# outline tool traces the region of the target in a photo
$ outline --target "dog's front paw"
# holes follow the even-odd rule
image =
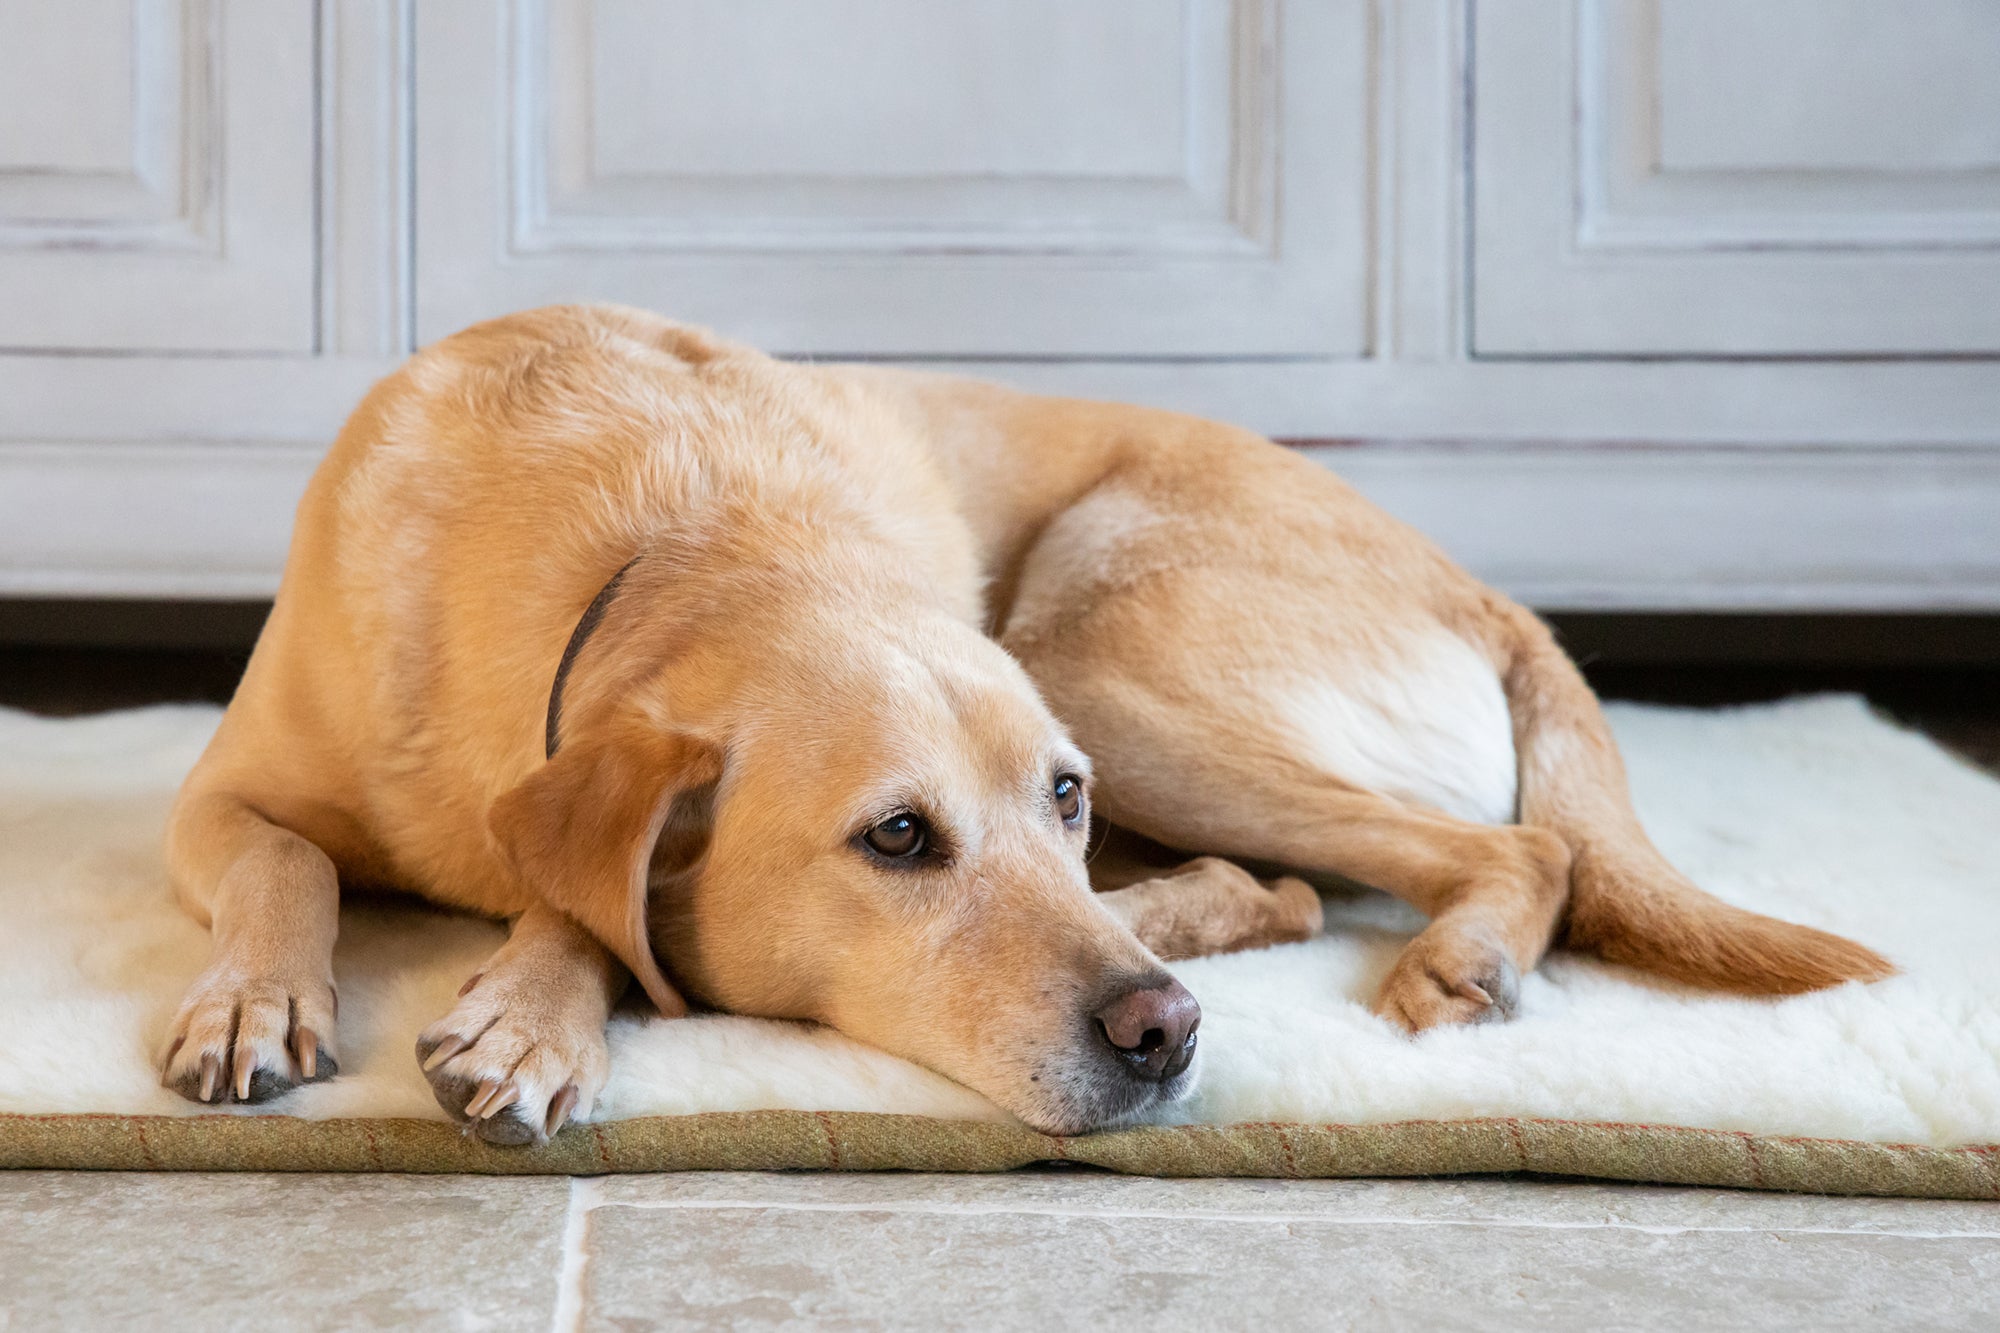
[[[452,1013],[420,1033],[416,1053],[440,1105],[469,1132],[490,1143],[509,1146],[545,1142],[569,1119],[586,1117],[606,1080],[609,1061],[601,1016],[568,1011],[557,999],[489,977],[477,980]]]
[[[1436,1026],[1489,1022],[1513,1017],[1518,1004],[1520,972],[1501,947],[1472,933],[1434,926],[1415,937],[1403,951],[1379,991],[1374,1012],[1414,1035]]]
[[[270,1100],[302,1084],[330,1079],[339,1071],[333,1049],[336,1003],[330,982],[253,975],[228,964],[216,964],[191,986],[170,1028],[168,1047],[162,1061],[162,1083],[193,1101],[255,1103]]]

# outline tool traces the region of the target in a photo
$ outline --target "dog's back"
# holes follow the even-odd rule
[[[969,539],[926,448],[905,423],[864,390],[640,311],[601,306],[536,309],[478,325],[426,348],[375,387],[354,412],[300,502],[290,556],[273,611],[222,727],[183,791],[183,803],[219,786],[250,791],[275,819],[327,849],[346,875],[492,913],[521,911],[507,876],[494,873],[485,825],[489,803],[539,761],[550,678],[581,608],[641,544],[704,523],[813,521],[830,507],[898,525],[894,535],[977,618],[978,578]]]

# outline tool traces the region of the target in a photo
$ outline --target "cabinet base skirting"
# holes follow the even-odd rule
[[[1479,575],[1533,606],[1561,610],[2000,611],[2000,448],[1559,444],[1462,440],[1301,444],[1305,451],[1432,538]],[[0,595],[227,599],[268,597],[277,586],[294,508],[321,450],[292,441],[0,442]]]
[[[1422,530],[1479,576],[1538,609],[1583,611],[1989,611],[2000,609],[2000,450],[1977,448],[1567,445],[1527,446],[1470,441],[1310,447],[1305,449],[1388,510]]]

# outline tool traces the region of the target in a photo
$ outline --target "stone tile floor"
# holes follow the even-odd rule
[[[1982,1329],[2000,1328],[2000,1204],[1825,1198],[1529,1179],[1398,1181],[1170,1181],[1040,1170],[999,1177],[721,1173],[577,1179],[289,1175],[159,1175],[23,1172],[0,1175],[0,1329],[187,1328],[695,1329],[729,1327],[943,1328],[1135,1328]]]

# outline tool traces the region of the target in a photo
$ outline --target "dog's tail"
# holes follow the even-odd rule
[[[1849,981],[1881,979],[1896,970],[1878,954],[1844,938],[1731,906],[1697,888],[1669,864],[1644,833],[1630,803],[1624,768],[1594,694],[1545,626],[1529,613],[1507,606],[1511,658],[1503,671],[1518,755],[1521,822],[1549,829],[1565,840],[1573,852],[1571,895],[1559,943],[1685,983],[1749,994],[1799,994]]]

